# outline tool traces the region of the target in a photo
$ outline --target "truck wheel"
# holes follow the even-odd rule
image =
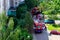
[[[36,31],[33,32],[38,33],[42,33],[43,31],[38,32]]]

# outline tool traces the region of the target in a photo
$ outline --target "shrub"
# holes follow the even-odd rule
[[[32,40],[32,36],[29,32],[30,32],[33,26],[33,21],[30,14],[27,10],[27,8],[26,4],[21,4],[23,5],[19,5],[19,7],[17,7],[16,11],[17,15],[17,19],[16,17],[9,17],[9,18],[4,14],[6,13],[1,14],[0,19],[0,40]],[[7,23],[7,21],[8,21],[8,22]],[[17,23],[15,23],[15,22],[16,22]],[[16,27],[15,25],[16,24]],[[14,28],[15,27],[17,28]],[[28,31],[28,30],[29,30],[30,31]]]
[[[4,40],[6,36],[5,37],[6,31],[5,33],[6,29],[6,24],[8,17],[7,17],[5,12],[4,11],[1,15],[0,13],[0,33],[1,37],[0,35],[0,40]]]
[[[21,31],[20,26],[17,26],[17,27],[14,31],[10,32],[10,34],[7,38],[6,40],[19,40],[19,35],[20,37]]]
[[[33,20],[30,13],[28,12],[26,12],[25,18],[26,24],[27,29],[28,27],[28,29],[30,33],[33,27]]]
[[[32,40],[32,35],[30,33],[31,33],[31,30],[33,26],[33,21],[30,13],[26,10],[30,8],[27,8],[27,5],[26,4],[21,4],[17,7],[17,9],[16,9],[16,14],[17,14],[17,25],[20,25],[20,28],[21,28],[20,30],[22,31],[20,32],[21,34],[19,34],[20,36],[19,37],[17,35],[18,39],[15,40],[21,39],[20,40]],[[17,27],[16,28],[17,28]],[[18,29],[17,29],[18,30]]]
[[[14,22],[12,17],[11,17],[8,24],[8,28],[9,30],[13,30],[14,26]]]
[[[18,24],[23,28],[27,28],[25,29],[32,31],[29,29],[32,29],[33,25],[33,21],[31,15],[27,10],[27,5],[25,4],[21,4],[23,5],[19,5],[16,10],[18,20]]]
[[[4,33],[3,34],[3,40],[6,40],[9,36],[12,31],[13,31],[14,23],[12,16],[9,20],[8,25]]]
[[[19,19],[18,21],[18,25],[20,25],[20,27],[25,29],[29,30],[30,33],[33,26],[33,21],[30,13],[28,12],[26,12],[25,15],[24,19]]]
[[[1,15],[0,13],[0,29],[1,31],[3,27],[6,27],[6,23],[8,18],[5,13],[4,11]]]
[[[26,11],[27,11],[27,8],[26,4],[22,4],[18,6],[16,10],[17,17],[18,19],[21,18],[23,19]]]
[[[19,25],[18,25],[16,29],[12,32],[10,32],[10,34],[6,40],[32,40],[32,38],[31,34],[29,34],[27,30],[23,29],[21,29]]]

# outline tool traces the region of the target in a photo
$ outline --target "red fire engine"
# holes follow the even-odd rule
[[[41,31],[46,30],[46,26],[45,25],[43,16],[44,16],[39,10],[36,6],[34,9],[33,7],[32,13],[31,11],[32,15],[32,16],[34,23],[34,27],[33,28],[35,32],[43,32]]]

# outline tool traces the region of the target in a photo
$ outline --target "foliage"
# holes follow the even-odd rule
[[[5,13],[4,11],[1,15],[0,13],[0,31],[3,27],[4,26],[5,27],[7,19],[8,18],[5,14]]]
[[[26,23],[24,19],[19,19],[18,21],[18,25],[22,26],[21,27],[21,28],[25,28]]]
[[[27,10],[28,9],[26,4],[21,4],[17,7],[16,12],[17,13],[17,18],[16,19],[17,19],[17,25],[20,25],[20,27],[19,27],[20,29],[17,29],[17,30],[20,30],[20,33],[19,34],[16,32],[17,33],[16,35],[15,35],[15,33],[11,35],[14,35],[14,36],[10,37],[12,39],[14,36],[17,36],[18,38],[16,38],[16,40],[32,40],[32,35],[30,34],[31,29],[33,25],[33,21],[30,14]],[[13,40],[15,40],[14,38]],[[17,27],[16,27],[17,28]],[[18,34],[18,35],[17,34]],[[18,36],[19,35],[19,36]]]
[[[46,24],[46,25],[48,29],[48,30],[52,31],[50,30],[55,30],[60,31],[60,26],[56,25],[55,26],[52,24]]]
[[[60,0],[42,0],[39,7],[42,8],[42,9],[45,15],[46,14],[55,14],[60,13]]]
[[[11,17],[7,25],[7,27],[4,33],[3,32],[3,37],[4,39],[2,40],[6,40],[9,36],[11,31],[13,31],[14,23],[13,18]]]
[[[47,15],[48,20],[49,19],[56,20],[60,20],[59,16],[52,14],[51,15]]]
[[[20,5],[22,4],[20,4],[17,9],[16,11],[17,13],[18,23],[21,27],[22,28],[26,28],[28,30],[29,27],[31,29],[33,25],[33,21],[31,17],[31,14],[26,10],[28,9],[26,4]],[[18,17],[18,15],[19,15],[19,16]],[[20,18],[19,19],[19,17],[20,17]]]
[[[5,31],[6,27],[6,22],[8,17],[4,14],[6,13],[4,11],[1,15],[0,13],[0,40],[4,39],[3,38],[3,32]]]
[[[29,12],[26,12],[25,15],[24,19],[18,19],[18,25],[22,26],[20,27],[28,30],[30,30],[29,32],[30,32],[32,28],[33,26],[33,21],[31,16]]]
[[[14,21],[13,21],[13,17],[10,18],[7,26],[7,28],[6,25],[3,26],[3,25],[0,24],[3,28],[0,30],[0,40],[32,40],[32,35],[30,33],[28,33],[27,29],[21,28],[20,25],[18,24],[17,27],[13,30],[14,27]],[[5,19],[6,21],[2,21],[2,23],[5,22],[5,25],[7,20],[7,19]],[[1,19],[0,19],[0,23],[1,23]],[[6,16],[7,17],[6,15],[4,17]],[[3,16],[2,17],[3,17]],[[0,17],[1,18],[1,17]],[[5,28],[4,27],[5,27]]]
[[[27,11],[27,7],[26,4],[20,4],[17,8],[16,10],[17,18],[22,18],[22,20],[25,16],[25,12]]]
[[[52,20],[56,20],[57,19],[57,15],[56,15],[50,14],[52,15],[48,15],[48,18]]]
[[[28,11],[25,16],[26,26],[27,28],[28,26],[28,29],[30,32],[33,26],[33,21],[30,13]]]
[[[13,30],[15,31],[11,31],[9,36],[8,36],[6,40],[19,40],[19,36],[21,33],[20,25],[19,27],[18,25],[16,29]]]
[[[39,0],[25,0],[26,6],[27,4],[28,9],[30,9],[38,5],[39,4]]]
[[[32,40],[32,36],[26,31],[28,30],[22,29],[19,27],[21,26],[17,26],[17,28],[12,32],[11,32],[9,36],[6,40]],[[28,36],[29,36],[29,37],[28,38]]]
[[[27,8],[29,5],[26,4],[22,4],[17,7],[16,12],[17,14],[16,14],[17,16],[16,17],[9,17],[9,18],[5,15],[5,13],[1,14],[1,16],[0,16],[0,40],[32,40],[33,37],[32,37],[32,34],[30,34],[31,32],[30,32],[33,26],[33,21],[31,17],[31,14],[26,10],[30,8]],[[36,0],[33,1],[31,0],[30,2],[35,2],[32,7],[32,5],[30,7],[33,8],[35,5],[38,5],[36,4],[37,2]],[[8,22],[7,22],[8,19]],[[35,1],[36,1],[36,2]],[[30,4],[30,3],[29,3]],[[15,24],[16,24],[16,25]]]
[[[11,17],[8,24],[8,28],[9,30],[13,30],[14,26],[14,22],[12,17]]]
[[[10,18],[7,28],[6,25],[8,24],[6,24],[8,17],[4,14],[6,13],[2,13],[0,16],[0,40],[8,40],[8,37],[9,39],[10,40],[11,40],[9,37],[10,36],[13,32],[14,23],[13,18]],[[13,36],[12,34],[11,38]],[[16,38],[18,38],[17,36]],[[17,33],[18,33],[18,32],[17,31]],[[15,38],[15,37],[14,36],[14,38]]]

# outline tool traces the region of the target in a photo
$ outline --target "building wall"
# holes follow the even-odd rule
[[[21,0],[14,0],[14,7],[17,7],[19,5],[20,1]]]
[[[7,14],[8,10],[10,7],[10,0],[5,0],[6,4],[5,3],[6,7],[5,6],[6,16]]]
[[[11,0],[9,1],[10,3],[10,7],[17,7],[19,5],[20,1],[21,0]]]
[[[10,7],[10,1],[8,0],[6,0],[6,9],[9,9]]]
[[[23,0],[13,0],[13,6],[16,7],[20,4],[18,3],[25,1]]]
[[[8,10],[10,6],[9,5],[9,0],[0,0],[0,14],[4,11]]]
[[[17,7],[18,6],[20,2],[25,1],[23,0],[0,0],[0,12],[1,14],[4,10],[5,11],[7,12],[10,7]]]
[[[3,12],[4,8],[3,1],[5,0],[0,0],[0,14]]]

